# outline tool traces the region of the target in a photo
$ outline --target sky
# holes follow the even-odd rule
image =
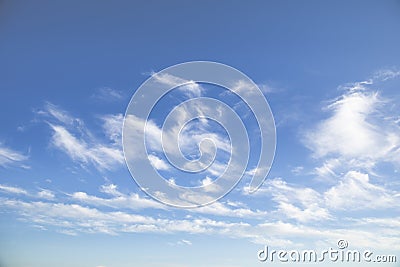
[[[337,248],[337,240],[347,240],[349,249],[370,250],[376,255],[397,255],[397,263],[369,263],[368,266],[398,266],[400,259],[400,97],[400,1],[255,1],[247,3],[236,1],[83,1],[4,1],[0,2],[0,122],[0,267],[27,267],[67,266],[88,267],[162,266],[170,267],[203,266],[231,267],[272,265],[281,266],[279,262],[259,262],[257,252],[267,246],[272,249],[300,250]],[[195,83],[176,88],[158,102],[146,122],[157,134],[172,109],[184,101],[200,97],[209,97],[223,101],[242,118],[250,139],[250,160],[243,177],[231,192],[212,204],[196,208],[184,209],[164,205],[144,192],[132,177],[124,156],[122,134],[124,117],[132,96],[144,82],[166,68],[181,63],[200,60],[222,63],[243,72],[258,86],[269,104],[276,126],[276,152],[267,178],[255,193],[248,192],[251,176],[259,171],[255,165],[261,149],[256,120],[248,106],[239,104],[237,96],[216,85]],[[197,159],[201,154],[197,144],[205,137],[213,138],[218,148],[214,167],[192,176],[173,168],[150,131],[148,156],[144,157],[167,181],[184,186],[202,186],[215,180],[223,166],[229,164],[230,136],[224,126],[212,121],[193,120],[182,129],[182,152],[187,159]],[[359,266],[363,263],[340,263],[346,266]],[[135,144],[129,150],[136,156]],[[140,125],[144,121],[135,121],[132,125]]]

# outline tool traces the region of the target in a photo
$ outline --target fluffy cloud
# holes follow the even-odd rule
[[[395,209],[399,208],[400,198],[400,192],[394,190],[381,185],[372,184],[368,174],[356,171],[350,171],[336,178],[339,180],[333,185],[323,190],[318,191],[309,187],[298,185],[290,184],[280,178],[267,180],[266,186],[258,190],[254,196],[270,197],[276,204],[277,210],[269,213],[270,214],[277,213],[280,218],[283,216],[289,219],[293,219],[300,222],[326,221],[327,220],[331,221],[340,216],[337,212],[342,211],[368,211],[380,209],[382,210]],[[246,187],[244,193],[247,194]]]
[[[55,194],[51,191],[46,189],[43,189],[37,193],[37,197],[42,199],[46,199],[50,200],[55,198]]]
[[[339,165],[370,170],[379,162],[390,162],[396,164],[400,164],[400,128],[397,122],[398,117],[393,116],[393,103],[371,88],[374,84],[376,79],[385,80],[390,78],[397,77],[396,73],[387,71],[376,74],[373,79],[367,81],[350,84],[342,87],[345,93],[325,107],[325,110],[329,112],[329,117],[319,123],[311,130],[306,132],[304,139],[305,145],[312,151],[315,158],[329,158],[324,167],[320,167],[316,171],[322,174],[328,172],[332,174],[333,170],[326,165],[332,166],[332,158],[340,161]]]
[[[267,194],[271,196],[273,201],[277,203],[277,212],[282,215],[290,219],[293,219],[301,222],[320,221],[328,220],[332,219],[332,216],[326,207],[324,207],[324,203],[320,193],[311,188],[291,185],[279,178],[278,178],[267,181],[267,187],[256,192],[256,194]]]
[[[356,157],[369,158],[382,157],[382,153],[388,150],[389,146],[388,141],[388,133],[384,131],[380,131],[378,126],[372,123],[368,118],[377,112],[379,105],[383,105],[383,101],[376,92],[355,91],[347,93],[328,106],[327,109],[332,112],[332,116],[320,123],[313,131],[308,133],[306,137],[306,143],[312,150],[317,158],[333,154],[342,155],[346,157]]]
[[[156,168],[158,170],[169,170],[170,168],[170,167],[167,162],[166,162],[162,159],[154,155],[148,155],[148,158],[151,163],[155,169]]]
[[[362,173],[355,171],[350,171],[340,180],[338,184],[330,188],[324,195],[327,205],[333,209],[352,210],[363,210],[400,207],[400,195],[396,192],[371,183],[368,174]]]

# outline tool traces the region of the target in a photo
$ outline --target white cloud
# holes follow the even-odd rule
[[[268,192],[272,195],[272,199],[278,204],[278,212],[284,215],[288,218],[297,220],[301,222],[330,220],[333,217],[325,207],[320,193],[311,188],[296,186],[291,186],[281,179],[277,178],[276,179],[268,180]]]
[[[100,208],[103,207],[107,207],[119,210],[123,209],[132,210],[154,209],[163,210],[168,210],[168,207],[152,199],[145,197],[141,197],[139,194],[135,193],[124,194],[118,190],[118,186],[114,184],[109,184],[100,186],[100,191],[112,197],[101,197],[87,194],[86,192],[75,192],[71,194],[67,194],[72,201]],[[261,219],[267,215],[267,211],[253,210],[247,207],[242,203],[227,200],[226,202],[215,202],[209,205],[189,210],[188,211],[194,214],[205,214],[217,216],[242,218]],[[36,193],[30,193],[23,189],[18,187],[0,185],[0,190],[12,194],[22,194],[35,199],[40,198],[44,200],[55,200],[55,196],[53,192],[47,189],[42,189]]]
[[[55,198],[55,196],[53,192],[47,189],[39,189],[41,190],[35,193],[29,192],[26,190],[22,188],[14,186],[11,186],[0,184],[0,191],[10,194],[17,195],[23,195],[29,197],[43,199],[47,200],[51,200]]]
[[[158,170],[169,170],[170,168],[170,167],[167,162],[166,162],[162,159],[154,155],[148,155],[148,158],[152,165],[152,166]]]
[[[192,242],[188,240],[183,239],[177,243],[181,244],[190,245],[188,246],[192,245]]]
[[[302,166],[298,166],[294,167],[291,171],[293,174],[298,175],[302,173],[303,173],[304,169],[304,167]]]
[[[333,242],[344,237],[353,244],[384,248],[399,249],[400,234],[398,230],[398,218],[335,218],[336,214],[345,210],[364,210],[398,207],[400,193],[389,189],[382,185],[375,184],[371,176],[361,171],[346,171],[348,167],[367,166],[379,160],[383,161],[400,162],[398,130],[395,123],[381,112],[387,101],[375,92],[371,92],[365,87],[372,83],[368,81],[356,84],[341,97],[332,102],[327,108],[330,113],[328,118],[307,133],[306,143],[318,159],[322,158],[323,165],[314,170],[320,176],[330,175],[338,179],[334,185],[320,190],[299,185],[293,185],[279,178],[267,180],[264,188],[259,189],[256,194],[274,202],[276,209],[266,211],[254,210],[241,203],[229,201],[224,202],[220,201],[204,207],[187,211],[192,215],[183,220],[176,217],[154,216],[145,216],[131,212],[144,209],[158,209],[159,214],[170,212],[169,208],[152,200],[133,193],[121,193],[115,184],[102,185],[100,191],[108,195],[101,197],[83,192],[76,192],[69,195],[68,203],[72,202],[77,204],[54,203],[55,197],[53,192],[44,189],[36,194],[30,194],[20,188],[0,185],[0,190],[17,196],[21,194],[34,197],[41,197],[43,201],[26,201],[4,198],[0,202],[0,207],[18,211],[21,217],[38,225],[48,225],[57,227],[63,234],[94,233],[119,234],[127,232],[208,234],[247,239],[261,244],[272,242],[276,245],[300,245],[304,242]],[[104,147],[120,153],[118,142],[121,136],[119,129],[122,121],[122,114],[103,116],[104,131],[111,144],[96,143],[81,121],[69,117],[53,108],[51,114],[58,122],[50,124],[54,132],[53,145],[63,150],[73,159],[85,165],[90,163],[99,168],[103,164],[110,167],[118,163],[111,154],[104,158],[98,154],[104,154],[100,148]],[[159,150],[161,129],[153,122],[149,120],[148,143]],[[230,217],[236,222],[198,217],[207,215]],[[150,154],[149,159],[162,169],[165,163],[158,157]],[[76,134],[70,127],[82,129],[84,134]],[[145,122],[138,120],[134,127],[142,127]],[[247,171],[248,175],[256,174],[257,168]],[[206,184],[212,180],[207,176],[201,183]],[[300,173],[303,169],[297,168],[294,173]],[[341,127],[338,131],[334,131],[337,127]]]
[[[118,189],[116,185],[110,184],[112,185],[102,186],[100,190],[114,197],[110,198],[103,198],[91,195],[89,195],[85,192],[76,192],[71,195],[72,199],[87,204],[99,207],[103,207],[105,206],[112,207],[118,209],[124,209],[137,210],[149,208],[160,209],[164,209],[167,207],[152,199],[140,197],[139,194],[134,193],[126,194],[121,193]]]
[[[281,89],[275,88],[270,85],[271,84],[265,83],[256,83],[258,84],[251,83],[245,80],[238,80],[231,86],[230,90],[236,93],[246,97],[259,96],[256,92],[258,89],[265,95],[267,94],[276,92],[281,91]],[[225,92],[221,95],[228,93],[229,92]]]
[[[204,178],[201,182],[201,185],[204,186],[209,185],[213,183],[213,179],[207,176],[208,177]]]
[[[116,232],[113,226],[114,223],[118,223],[122,226],[126,223],[138,224],[147,223],[151,223],[155,221],[154,219],[140,215],[123,213],[124,212],[102,212],[96,209],[85,207],[75,204],[52,203],[35,201],[31,202],[26,202],[18,200],[8,200],[10,199],[1,201],[1,206],[15,209],[20,211],[35,223],[41,225],[53,225],[58,226],[67,230],[73,230],[82,232],[97,232],[111,234],[115,234]]]
[[[243,214],[244,221],[231,222],[224,220],[217,220],[188,216],[184,219],[168,219],[161,217],[154,217],[120,211],[103,211],[96,208],[86,207],[76,204],[71,204],[36,201],[25,201],[14,199],[1,198],[0,207],[18,212],[21,218],[45,230],[49,226],[55,227],[58,232],[70,235],[75,235],[81,233],[102,233],[112,235],[128,233],[187,234],[218,235],[229,238],[240,238],[264,245],[272,244],[276,247],[301,247],[320,244],[322,242],[328,246],[332,246],[339,239],[345,239],[355,246],[395,250],[399,250],[400,233],[395,230],[399,227],[395,218],[378,218],[370,217],[363,219],[350,219],[342,218],[337,221],[331,221],[328,225],[319,223],[310,227],[301,222],[293,224],[276,220],[265,214],[259,217],[266,220],[261,222],[257,220],[249,223],[252,214]],[[305,188],[293,197],[301,202],[308,203],[314,200],[315,194]],[[292,191],[283,181],[275,180],[276,187],[285,188],[287,194],[290,198]],[[239,211],[234,209],[233,214]]]
[[[49,124],[53,131],[52,141],[52,145],[57,148],[66,153],[71,159],[80,163],[84,165],[91,163],[97,168],[101,170],[107,169],[111,169],[116,166],[121,164],[125,161],[121,150],[117,147],[99,143],[94,143],[90,144],[82,138],[77,138],[65,128],[61,126]]]
[[[6,147],[1,143],[0,144],[0,167],[4,167],[12,165],[16,165],[16,164],[21,166],[23,167],[25,166],[21,165],[21,162],[26,161],[28,158],[28,156],[21,154],[21,153],[14,150]]]
[[[198,97],[202,95],[204,90],[199,84],[193,81],[191,81],[178,77],[172,75],[167,73],[152,73],[152,77],[156,79],[156,81],[160,83],[171,87],[172,88],[173,88],[180,85],[183,85],[177,89],[185,93],[189,97]]]
[[[326,159],[322,164],[322,166],[316,167],[315,168],[313,173],[320,179],[325,181],[329,181],[333,176],[335,178],[339,175],[335,173],[336,169],[339,169],[342,164],[340,160],[336,158]]]
[[[107,137],[115,144],[122,147],[122,135],[123,119],[124,119],[122,114],[111,114],[103,116],[101,118],[103,122],[103,130]]]
[[[57,230],[57,232],[65,235],[73,236],[77,236],[78,234],[77,232],[73,230],[61,229],[59,230]]]
[[[259,95],[255,92],[259,90],[264,94],[271,93],[275,90],[272,87],[264,83],[265,84],[258,84],[256,85],[252,83],[250,83],[244,80],[239,80],[230,88],[234,93],[240,94],[246,97],[257,96]]]
[[[356,220],[355,220],[358,224],[363,225],[368,225],[373,224],[378,225],[384,227],[400,229],[400,217],[382,218],[366,217],[368,218],[364,218]]]
[[[202,128],[198,128],[194,127],[187,130],[180,131],[187,117],[198,117],[198,113],[192,114],[191,111],[183,110],[172,119],[176,124],[172,127],[160,129],[153,120],[148,120],[146,125],[144,120],[133,115],[127,115],[125,125],[126,129],[125,142],[132,148],[138,147],[143,141],[143,129],[146,128],[146,144],[149,151],[159,153],[167,153],[174,158],[182,159],[182,152],[187,152],[195,150],[204,139],[212,140],[213,145],[209,145],[202,144],[202,156],[211,158],[214,152],[214,146],[225,152],[230,152],[231,147],[229,141],[225,140],[222,136],[216,133],[209,132]],[[222,174],[226,166],[217,160],[206,170],[211,174],[217,176]],[[158,157],[152,155],[147,156],[152,162],[153,166],[167,170],[168,164],[157,159]],[[207,167],[201,165],[202,161],[186,161],[181,167],[187,169],[198,169],[202,167]],[[130,153],[127,158],[133,158],[141,156],[133,151],[125,151],[125,153]],[[179,142],[179,146],[175,145]]]
[[[89,195],[85,192],[76,192],[71,194],[71,198],[82,203],[98,207],[103,207],[105,206],[117,209],[126,209],[135,210],[148,209],[150,208],[163,210],[168,209],[168,207],[152,199],[140,197],[140,195],[135,193],[125,194],[119,191],[117,186],[113,184],[108,185],[103,185],[100,190],[114,197],[112,198],[102,198],[97,196]],[[239,203],[230,201],[226,203],[220,202],[215,202],[209,205],[189,210],[191,213],[198,214],[206,214],[218,216],[245,218],[260,219],[267,215],[267,212],[258,210],[252,210]]]
[[[39,111],[38,113],[45,116],[54,118],[55,119],[59,122],[66,125],[71,126],[79,127],[83,127],[84,125],[83,121],[77,118],[72,117],[67,111],[63,110],[59,107],[49,102],[46,102],[45,106],[45,110]]]
[[[395,69],[382,69],[384,70],[380,70],[374,73],[373,80],[385,81],[391,79],[395,78],[399,76],[400,76],[400,71]]]
[[[264,172],[270,168],[267,166],[259,166],[257,167],[252,168],[244,173],[246,174],[244,175],[252,176],[257,175],[261,173],[266,173]]]
[[[383,148],[388,147],[387,140],[387,133],[380,131],[378,127],[370,122],[368,117],[374,114],[377,110],[379,105],[383,104],[383,100],[375,92],[371,93],[367,92],[356,91],[347,93],[326,108],[332,112],[332,116],[317,125],[314,131],[309,132],[306,136],[306,144],[314,153],[316,157],[322,157],[331,154],[342,155],[346,157],[376,157],[380,155]]]
[[[113,184],[109,184],[107,185],[103,185],[100,187],[100,191],[107,194],[114,196],[121,196],[122,194],[122,193],[118,191],[118,189],[117,185]]]
[[[37,197],[44,199],[48,199],[50,200],[55,198],[55,196],[53,192],[49,190],[45,189],[43,189],[37,193]]]
[[[369,175],[367,174],[355,171],[350,171],[340,180],[338,184],[332,187],[324,193],[324,197],[328,206],[333,209],[352,210],[366,210],[399,207],[400,197],[396,196],[396,192],[391,191],[383,187],[372,184],[369,179]]]
[[[258,229],[270,233],[270,236],[279,238],[289,237],[289,240],[300,240],[300,242],[296,244],[290,243],[290,246],[296,245],[294,246],[304,247],[305,244],[311,241],[314,246],[320,250],[322,245],[326,246],[326,248],[335,246],[337,241],[341,239],[347,240],[352,248],[363,248],[384,249],[388,251],[397,251],[400,247],[398,241],[400,237],[400,233],[398,231],[387,233],[386,229],[376,224],[369,223],[366,228],[360,229],[360,223],[357,221],[347,220],[344,218],[335,226],[330,225],[329,227],[322,225],[307,226],[300,224],[293,224],[281,222],[268,222],[258,225]],[[306,248],[311,249],[309,244]],[[284,247],[288,247],[287,243]]]
[[[257,85],[259,88],[263,93],[263,94],[274,93],[280,91],[278,90],[282,90],[271,86],[270,84],[264,83],[257,83]]]
[[[364,211],[385,210],[398,209],[400,201],[400,193],[392,189],[371,182],[368,174],[357,171],[350,171],[337,177],[338,181],[333,185],[324,189],[320,192],[312,188],[290,184],[279,178],[267,180],[266,185],[255,193],[255,196],[271,197],[276,204],[277,210],[269,212],[270,215],[276,213],[281,217],[283,214],[286,218],[305,223],[315,221],[334,221],[337,216],[341,216],[337,211]],[[244,193],[246,194],[246,187]]]
[[[17,187],[9,186],[0,184],[0,190],[8,193],[17,194],[21,194],[26,195],[28,194],[27,191],[21,188]]]
[[[125,208],[136,210],[146,208],[161,208],[163,207],[153,200],[141,198],[138,194],[131,194],[128,196],[124,195],[112,198],[102,198],[95,196],[89,195],[84,192],[76,192],[71,195],[72,199],[79,201],[83,203],[88,204],[95,206],[107,206],[120,209]]]
[[[253,210],[247,207],[243,207],[233,206],[231,202],[214,202],[212,204],[194,209],[188,210],[191,212],[197,214],[206,214],[220,216],[229,217],[246,218],[254,220],[255,219],[261,219],[268,215],[268,212],[259,210]]]
[[[92,98],[103,102],[107,102],[118,101],[124,98],[124,95],[122,91],[107,87],[102,87],[104,88],[99,88],[96,93],[92,95]]]
[[[205,192],[214,193],[220,192],[222,190],[221,186],[220,186],[216,183],[214,183],[214,179],[208,176],[205,176],[207,177],[201,180],[200,181],[200,186],[203,186]]]
[[[211,233],[217,230],[222,230],[226,226],[232,227],[232,224],[205,219],[181,220],[159,219],[152,217],[118,211],[114,212],[106,212],[93,208],[85,207],[75,204],[52,203],[42,202],[28,202],[17,200],[2,199],[0,206],[4,208],[10,208],[19,211],[22,215],[36,224],[41,225],[51,225],[60,227],[64,229],[80,232],[114,234],[126,232],[147,232],[170,233]]]
[[[221,191],[221,187],[215,183],[213,183],[214,181],[213,179],[207,176],[205,178],[200,181],[200,185],[203,186],[205,191],[208,192],[219,192]]]
[[[162,151],[161,138],[162,131],[152,120],[148,120],[146,125],[146,121],[134,115],[127,115],[125,118],[125,130],[124,137],[126,141],[125,146],[129,146],[133,148],[138,147],[143,141],[143,130],[146,129],[145,134],[146,132],[146,143],[151,151],[155,151],[160,152]],[[126,151],[127,153],[131,152],[131,157],[136,157],[141,156],[136,153],[130,151]]]
[[[338,175],[338,171],[345,173],[350,170],[355,169],[365,170],[371,173],[376,165],[381,162],[389,162],[399,166],[400,162],[400,126],[397,121],[400,115],[393,102],[385,98],[377,91],[371,89],[375,83],[399,76],[398,72],[390,71],[389,70],[378,72],[372,79],[365,81],[348,84],[339,88],[346,91],[339,97],[324,108],[328,113],[328,117],[320,122],[310,130],[306,132],[303,139],[304,143],[313,153],[314,158],[324,160],[323,165],[315,169],[315,173],[322,178],[327,177],[334,177]]]
[[[36,112],[45,118],[47,123],[53,131],[51,143],[54,147],[64,152],[74,161],[78,162],[84,167],[91,164],[100,170],[109,170],[123,163],[124,161],[121,142],[122,122],[123,119],[122,114],[108,115],[100,117],[103,122],[103,131],[108,140],[103,141],[95,137],[93,133],[86,127],[84,122],[80,119],[72,116],[68,112],[53,104],[48,102],[43,110]]]

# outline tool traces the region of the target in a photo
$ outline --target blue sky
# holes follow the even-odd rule
[[[378,254],[397,254],[400,249],[400,128],[399,88],[400,84],[400,3],[395,1],[257,1],[250,3],[205,1],[201,3],[149,1],[84,1],[35,1],[0,1],[0,122],[0,266],[101,266],[112,267],[135,266],[259,266],[257,251],[267,245],[279,249],[323,249],[336,246],[337,239],[347,239],[350,248],[371,249]],[[121,139],[123,115],[134,92],[152,74],[172,65],[193,60],[206,60],[224,63],[242,71],[263,89],[275,119],[277,135],[275,159],[265,184],[254,194],[247,194],[249,179],[245,177],[230,194],[210,206],[186,210],[171,208],[153,200],[140,190],[131,177],[123,157]],[[181,94],[164,101],[152,119],[156,122],[164,117],[164,106],[175,105]],[[224,137],[223,129],[212,132]],[[196,185],[198,179],[187,183]],[[213,90],[206,86],[206,94]]]

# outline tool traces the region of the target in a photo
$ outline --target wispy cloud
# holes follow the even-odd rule
[[[113,197],[109,198],[105,198],[89,195],[85,192],[75,192],[70,195],[72,199],[86,204],[98,207],[110,207],[118,209],[122,209],[139,210],[147,208],[160,209],[166,209],[166,206],[152,199],[140,197],[137,193],[124,194],[119,191],[117,186],[113,184],[108,185],[104,185],[101,187],[101,191]]]
[[[39,225],[45,225],[57,226],[63,229],[73,232],[77,232],[115,234],[129,232],[136,232],[179,233],[205,233],[222,232],[225,227],[231,228],[235,225],[240,225],[242,224],[224,222],[198,218],[194,219],[183,219],[179,220],[155,218],[147,216],[118,211],[105,212],[95,208],[86,207],[76,204],[53,203],[37,201],[28,202],[20,200],[2,199],[0,207],[13,209],[19,211],[26,218]]]
[[[244,80],[240,80],[233,84],[234,85],[230,88],[233,92],[238,93],[242,94],[241,95],[249,97],[254,96],[258,96],[258,94],[256,94],[256,90],[261,90],[261,92],[265,95],[271,93],[279,91],[270,85],[266,83],[253,84],[248,82]]]
[[[193,81],[188,80],[166,73],[151,73],[152,76],[157,82],[171,87],[171,89],[176,87],[177,86],[182,85],[177,89],[184,93],[189,97],[198,97],[202,95],[204,91],[204,88],[199,84]]]
[[[102,116],[100,118],[103,122],[102,128],[107,137],[112,141],[115,145],[122,146],[122,133],[123,121],[124,119],[123,114],[119,113],[120,114],[110,114]]]
[[[370,88],[378,79],[384,81],[399,75],[391,72],[376,74],[373,79],[348,85],[339,97],[326,105],[327,117],[317,123],[306,133],[303,141],[312,153],[317,165],[313,174],[317,176],[332,176],[330,183],[314,187],[299,179],[294,182],[281,178],[269,179],[253,196],[257,196],[256,202],[267,207],[261,211],[240,202],[224,199],[207,206],[185,211],[177,211],[138,193],[121,192],[116,184],[111,183],[101,186],[99,194],[81,191],[64,194],[61,199],[53,190],[39,188],[36,192],[8,185],[0,185],[1,198],[0,208],[17,212],[21,218],[31,222],[44,230],[53,227],[60,233],[71,235],[82,233],[101,233],[115,235],[126,233],[189,234],[219,235],[231,238],[239,238],[262,244],[273,243],[278,246],[301,246],[305,243],[318,244],[325,242],[329,244],[344,237],[353,244],[392,249],[399,249],[398,217],[373,215],[376,210],[397,211],[400,203],[400,192],[374,177],[370,170],[380,162],[395,164],[400,163],[400,144],[398,115],[389,106],[394,106],[382,94]],[[91,165],[101,170],[110,170],[123,162],[121,143],[122,114],[98,116],[102,126],[103,138],[97,138],[81,119],[75,117],[53,104],[47,103],[40,113],[52,131],[51,145],[85,167]],[[155,152],[147,157],[158,170],[167,170],[171,167],[159,156],[162,130],[154,121],[148,121],[146,130],[148,146]],[[183,151],[210,135],[204,134],[203,129],[190,128],[181,133]],[[177,124],[196,112],[194,106],[192,110],[183,110],[175,117]],[[135,135],[135,127],[143,129],[145,121],[133,117],[130,133]],[[229,145],[216,133],[212,138],[224,150],[229,151]],[[172,140],[181,129],[172,127],[165,132],[165,138]],[[208,169],[210,174],[219,174],[224,165],[216,161],[216,167]],[[292,169],[297,178],[305,171],[306,166]],[[211,177],[206,176],[198,182],[203,185],[211,183]],[[182,245],[191,245],[191,240],[179,238]],[[247,171],[247,175],[254,175],[259,170],[255,168]],[[360,212],[363,216],[354,215],[346,212]],[[166,82],[172,77],[160,77]],[[344,217],[343,213],[348,214],[355,217]],[[195,89],[192,94],[199,94]]]
[[[46,189],[40,189],[40,191],[34,192],[30,192],[20,187],[12,186],[1,184],[0,185],[0,193],[7,193],[5,194],[13,195],[24,196],[36,199],[40,199],[51,200],[55,198],[55,194],[50,190]]]
[[[400,70],[398,69],[383,69],[374,73],[373,77],[373,81],[385,81],[396,78],[400,76]]]
[[[192,242],[188,240],[182,239],[182,240],[178,242],[178,244],[191,245],[192,245]]]
[[[120,138],[122,127],[122,114],[102,116],[101,118],[104,124],[103,129],[108,140],[102,142],[100,139],[94,137],[92,133],[85,125],[83,120],[74,117],[54,104],[46,103],[45,109],[39,112],[40,115],[45,116],[48,124],[53,132],[51,140],[51,145],[67,154],[72,160],[86,167],[90,164],[100,170],[108,170],[120,165],[124,162]]]
[[[91,97],[96,100],[104,102],[112,102],[122,100],[124,97],[124,95],[122,91],[118,90],[108,87],[102,87],[104,88],[99,88]]]
[[[100,191],[112,196],[112,197],[107,198],[90,195],[85,192],[77,192],[69,194],[73,200],[97,207],[111,207],[115,209],[142,210],[143,209],[156,209],[163,210],[172,209],[152,199],[141,197],[139,194],[135,193],[124,194],[118,190],[118,186],[114,184],[110,184],[101,186]],[[267,215],[267,212],[258,210],[253,210],[239,203],[230,201],[228,202],[216,202],[206,206],[189,210],[190,213],[197,214],[206,214],[216,216],[230,217],[260,219]]]
[[[21,153],[5,146],[1,143],[0,144],[0,167],[5,167],[15,165],[13,166],[18,166],[26,168],[26,166],[22,164],[22,163],[28,159],[28,156]]]
[[[266,187],[260,189],[254,194],[257,195],[269,196],[277,205],[277,210],[273,211],[278,214],[279,217],[283,216],[290,219],[293,219],[300,222],[321,221],[331,220],[333,218],[330,212],[325,206],[324,200],[319,192],[309,187],[291,185],[280,178],[267,180]],[[247,189],[246,187],[244,192],[245,194]]]
[[[201,115],[200,108],[198,105],[193,105],[190,110],[184,109],[180,109],[171,120],[175,123],[170,127],[161,128],[155,122],[151,120],[146,121],[133,115],[128,115],[125,119],[126,134],[125,136],[126,142],[131,147],[136,147],[141,144],[137,142],[143,142],[143,129],[145,129],[146,141],[149,151],[157,153],[167,153],[171,156],[177,158],[182,157],[182,152],[192,152],[198,150],[197,146],[205,139],[213,140],[213,144],[209,145],[203,144],[201,148],[203,157],[213,158],[215,146],[225,152],[230,152],[231,147],[229,141],[220,134],[207,131],[200,123],[200,127],[187,127],[187,129],[182,129],[186,122],[187,118],[195,118]],[[217,159],[213,163],[211,167],[206,170],[213,175],[220,175],[226,166],[219,167],[224,164]],[[160,158],[154,155],[149,155],[148,158],[156,168],[168,169],[167,162],[162,161]],[[199,169],[202,162],[194,161],[187,161],[183,168],[190,169]],[[133,151],[124,151],[130,153],[128,158],[140,157]]]
[[[351,228],[356,228],[355,223],[362,224],[367,235],[361,242],[369,243],[372,231],[380,231],[378,222],[379,218],[367,219],[363,217],[372,216],[378,210],[386,214],[391,214],[399,209],[400,198],[400,192],[397,186],[391,186],[393,181],[392,172],[377,176],[380,166],[393,166],[394,170],[399,163],[400,139],[399,119],[400,114],[398,106],[391,100],[384,97],[383,93],[373,89],[374,85],[400,76],[398,72],[385,70],[377,73],[372,78],[365,81],[340,86],[342,95],[328,103],[324,109],[328,116],[318,122],[306,132],[303,141],[306,146],[310,149],[317,166],[311,173],[305,167],[297,168],[293,172],[297,177],[305,174],[319,178],[312,180],[297,180],[290,179],[291,183],[282,178],[268,179],[263,187],[254,194],[266,201],[272,200],[274,209],[268,210],[269,217],[279,219],[286,222],[294,221],[307,226],[311,232],[315,233],[323,230],[314,223],[323,222],[334,232],[339,233],[338,224]],[[395,235],[400,234],[394,230],[392,218],[382,218],[382,221],[388,222],[393,228],[389,231]],[[351,214],[351,218],[346,218],[344,214]],[[353,230],[349,230],[348,234],[353,235]],[[247,194],[246,187],[243,192]]]
[[[52,145],[57,148],[66,153],[71,159],[84,165],[91,163],[99,170],[110,169],[114,167],[123,163],[124,159],[120,148],[108,145],[109,144],[88,143],[85,139],[76,137],[72,134],[65,128],[61,126],[53,125],[49,124],[53,131],[52,141]]]
[[[29,193],[27,191],[21,188],[17,187],[9,186],[0,184],[0,190],[7,193],[17,194],[21,194],[26,195]]]
[[[245,206],[237,205],[237,202],[228,201],[226,202],[215,202],[209,205],[197,208],[189,211],[195,214],[206,214],[210,215],[227,217],[246,218],[253,220],[259,220],[264,218],[268,215],[267,211],[258,210],[254,210],[250,208]]]

